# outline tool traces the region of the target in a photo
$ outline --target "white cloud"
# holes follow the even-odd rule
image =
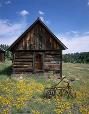
[[[5,1],[1,0],[3,1],[0,1],[0,7],[4,7],[2,6],[7,5],[11,4],[11,1],[9,0]]]
[[[23,32],[26,30],[27,24],[26,19],[25,18],[21,18],[23,19],[19,22],[11,23],[7,18],[6,20],[0,19],[0,44],[6,44],[11,45],[22,33]]]
[[[43,11],[39,10],[38,13],[40,15],[40,19],[47,24],[50,24],[50,21],[45,19],[44,16],[45,13]]]
[[[11,1],[9,0],[5,2],[6,5],[11,4]]]
[[[82,52],[89,52],[89,34],[86,34],[87,32],[83,33],[80,34],[76,33],[75,34],[74,36],[68,36],[64,34],[65,35],[58,35],[58,38],[69,48],[63,52],[65,53],[69,53]]]
[[[19,14],[22,16],[26,16],[30,14],[29,13],[27,10],[23,10],[18,13]]]
[[[81,33],[77,31],[68,31],[67,33],[66,31],[64,35],[67,36],[77,36]]]
[[[89,7],[89,0],[88,0],[87,4],[88,4]]]
[[[42,16],[40,16],[40,18],[44,23],[44,17]]]
[[[89,35],[89,32],[85,32],[84,35]]]
[[[89,53],[89,33],[88,31],[83,33],[76,32],[72,34],[74,35],[69,34],[65,34],[67,33],[61,35],[57,35],[60,40],[69,48],[63,52],[65,53],[69,53],[80,52],[86,52],[88,51]],[[4,44],[9,44],[9,45],[15,41],[21,34],[26,28],[27,23],[25,22],[27,21],[22,21],[14,23],[12,23],[8,20],[4,20],[0,19],[0,45],[1,43]]]
[[[37,12],[41,15],[44,15],[44,12],[40,10]]]
[[[9,45],[14,42],[23,31],[25,29],[26,25],[26,23],[22,22],[22,21],[18,23],[10,23],[9,20],[1,20],[0,18],[0,44],[9,44]]]
[[[45,22],[48,24],[50,24],[50,21],[48,20]]]
[[[46,19],[42,16],[39,17],[44,23],[49,24],[50,24],[50,21]]]

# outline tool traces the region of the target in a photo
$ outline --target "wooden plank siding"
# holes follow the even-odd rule
[[[51,71],[55,71],[55,70],[60,72],[61,68],[61,60],[62,62],[61,57],[61,53],[60,52],[56,52],[56,54],[53,50],[52,52],[48,53],[50,52],[46,52],[45,55],[44,60],[44,64],[45,70]]]
[[[61,62],[62,64],[61,60],[62,62],[61,57],[61,53],[56,51],[57,52],[53,51],[49,52],[51,51],[35,51],[31,52],[29,51],[25,52],[21,51],[22,52],[16,52],[14,56],[16,57],[14,57],[13,68],[13,73],[22,73],[27,72],[31,72],[35,73],[33,72],[38,72],[36,68],[35,69],[36,62],[35,57],[36,53],[38,53],[42,55],[42,64],[43,64],[42,66],[42,70],[40,70],[44,72],[53,71],[57,71],[61,72],[62,67]]]
[[[33,70],[33,66],[32,68],[33,64],[33,53],[31,52],[15,52],[14,57],[13,66],[12,64],[13,68],[13,73],[18,73],[29,72]]]
[[[61,48],[57,42],[57,41],[53,39],[51,35],[43,28],[39,25],[36,25],[31,31],[26,34],[22,40],[18,43],[16,47],[18,48],[14,48],[14,51],[21,50],[47,50],[50,49],[48,50],[56,49],[54,50],[58,49],[62,49]]]

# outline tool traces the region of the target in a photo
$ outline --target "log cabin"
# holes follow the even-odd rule
[[[0,62],[4,62],[5,60],[5,50],[0,47]]]
[[[43,72],[47,72],[52,71],[56,73],[59,73],[60,76],[62,76],[62,50],[64,50],[68,48],[56,37],[42,21],[40,18],[36,18],[38,19],[22,34],[9,48],[9,51],[11,51],[13,56],[13,60],[12,61],[13,63],[12,68],[12,72],[15,73],[27,73],[34,72],[32,73]]]

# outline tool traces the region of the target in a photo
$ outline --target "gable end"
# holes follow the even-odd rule
[[[21,42],[28,33],[29,35],[29,33],[37,24],[43,27],[46,31],[56,43],[57,44],[61,47],[61,50],[64,50],[68,48],[55,36],[43,22],[38,18],[25,32],[12,44],[9,48],[10,51],[12,51],[15,47],[16,46],[20,43],[18,42]],[[40,38],[39,42],[41,40]],[[44,36],[45,36],[45,35],[44,34]],[[49,40],[48,41],[49,43]],[[43,42],[44,42],[44,41],[43,40]]]

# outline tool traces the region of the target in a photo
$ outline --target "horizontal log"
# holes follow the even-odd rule
[[[45,67],[44,70],[47,71],[52,71],[61,70],[59,68],[55,68]]]
[[[61,58],[61,55],[45,55],[46,58]]]
[[[46,51],[45,54],[50,55],[55,55],[53,54],[57,55],[61,55],[61,52],[59,51]]]
[[[58,64],[45,64],[44,67],[44,69],[53,70],[59,70],[60,69],[60,65]]]
[[[16,64],[12,65],[14,69],[15,68],[28,68],[32,67],[32,63],[31,65],[14,65]]]
[[[27,55],[28,54],[32,55],[34,53],[26,51],[23,50],[22,52],[18,51],[20,52],[15,52],[16,55],[25,55],[23,54]]]
[[[16,59],[32,59],[33,57],[32,56],[28,56],[24,55],[26,56],[17,56],[19,57],[15,56]]]
[[[54,64],[60,64],[60,61],[52,61],[49,63]]]
[[[47,66],[45,65],[50,66],[56,67],[54,66],[60,66],[60,64],[54,64],[48,63],[50,64],[45,64],[43,65]]]
[[[33,72],[33,69],[12,69],[12,72],[16,74],[18,74],[21,73],[19,74],[24,73]]]
[[[34,60],[30,59],[15,59],[14,62],[32,62]]]
[[[61,61],[60,58],[45,58],[44,61],[46,62],[57,61]]]
[[[45,61],[44,64],[60,64],[60,61]]]
[[[16,63],[16,61],[12,64],[17,65],[29,65],[33,63],[31,60],[30,62],[28,61],[23,62],[21,61],[22,62],[17,61]]]
[[[11,70],[16,71],[24,71],[22,72],[27,71],[32,71],[34,69],[30,68],[14,68]]]

